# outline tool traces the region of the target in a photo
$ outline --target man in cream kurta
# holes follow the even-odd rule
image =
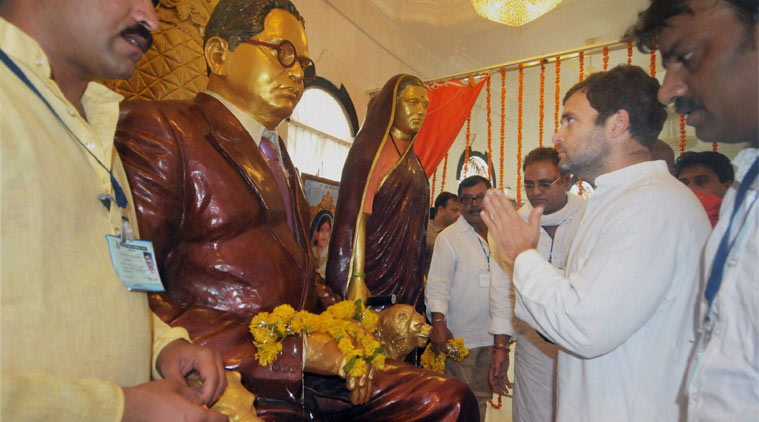
[[[156,361],[166,345],[176,346],[175,340],[188,338],[186,330],[169,328],[150,313],[145,293],[127,291],[112,267],[105,236],[120,233],[122,214],[136,222],[123,167],[112,147],[121,96],[94,82],[89,83],[76,106],[64,95],[61,85],[51,77],[53,67],[39,43],[2,16],[0,20],[0,48],[18,67],[62,119],[58,121],[41,100],[4,64],[0,64],[0,156],[2,207],[1,236],[2,318],[2,403],[1,412],[4,420],[24,421],[37,420],[116,421],[125,417],[126,399],[122,388],[145,383],[152,377],[161,378]],[[114,195],[109,173],[92,158],[85,148],[109,167],[118,183],[125,188],[128,205],[123,211],[114,203],[109,210],[97,199],[100,194]],[[13,9],[13,1],[5,1],[3,13]],[[157,24],[154,15],[145,19]]]
[[[501,249],[514,260],[514,283],[516,294],[516,315],[560,346],[557,370],[557,421],[675,421],[685,417],[680,392],[695,334],[693,313],[697,296],[700,254],[711,227],[695,195],[670,175],[663,161],[651,162],[649,148],[660,131],[667,112],[655,99],[659,83],[636,66],[619,66],[607,72],[595,74],[573,87],[565,97],[561,128],[554,137],[561,160],[560,166],[596,184],[597,188],[589,202],[570,250],[565,273],[558,272],[535,248],[537,244],[540,207],[531,213],[528,224],[523,221],[504,198],[491,191],[486,198],[484,218]]]
[[[558,351],[558,346],[546,340],[528,324],[514,318],[512,309],[503,310],[498,303],[512,303],[513,288],[510,277],[513,265],[502,255],[489,235],[494,258],[500,264],[493,266],[491,274],[490,299],[490,332],[495,335],[505,334],[513,336],[515,332],[517,341],[514,368],[514,389],[512,409],[514,422],[552,422],[555,418],[555,370]],[[560,271],[564,270],[572,241],[579,226],[585,207],[585,199],[566,191],[571,182],[570,173],[562,172],[558,167],[559,157],[553,148],[539,148],[532,151],[525,157],[524,172],[524,186],[530,204],[520,208],[519,213],[526,221],[532,208],[536,206],[544,206],[546,211],[541,218],[540,237],[536,250]],[[504,383],[508,367],[508,359],[505,364],[491,369],[493,381],[497,386]],[[500,360],[496,354],[493,359],[494,364]]]

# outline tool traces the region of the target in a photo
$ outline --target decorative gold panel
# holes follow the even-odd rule
[[[189,99],[205,88],[207,83],[206,66],[203,54],[203,30],[210,14],[219,0],[160,0],[156,10],[160,23],[160,30],[154,34],[154,45],[137,64],[136,72],[127,80],[109,80],[104,82],[107,86],[125,96],[127,100],[142,99],[146,100]]]

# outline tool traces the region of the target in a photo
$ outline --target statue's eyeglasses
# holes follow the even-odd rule
[[[303,57],[298,57],[294,46],[290,41],[286,40],[281,41],[279,44],[273,44],[251,39],[246,39],[241,42],[262,46],[276,50],[279,63],[286,68],[290,68],[295,64],[296,60],[299,62],[304,75],[303,79],[306,83],[314,80],[316,75],[315,70],[315,65],[311,59]]]

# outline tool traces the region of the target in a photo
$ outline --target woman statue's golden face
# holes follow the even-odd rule
[[[427,93],[427,89],[421,86],[412,85],[405,88],[401,93],[396,106],[396,111],[393,126],[397,131],[404,135],[403,138],[409,138],[417,133],[421,127],[425,117],[430,101]]]

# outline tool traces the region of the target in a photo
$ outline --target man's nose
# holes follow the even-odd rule
[[[158,18],[151,0],[136,0],[134,4],[134,8],[132,12],[132,18],[138,23],[144,26],[153,33],[159,29],[159,23]]]
[[[687,87],[683,79],[680,71],[676,69],[666,71],[663,83],[659,89],[657,96],[660,103],[667,105],[674,101],[677,98],[684,96],[687,91]]]

